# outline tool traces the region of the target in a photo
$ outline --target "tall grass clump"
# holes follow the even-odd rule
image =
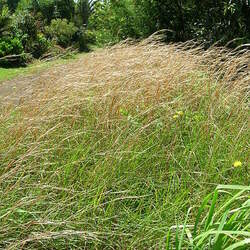
[[[172,246],[175,245],[175,249],[214,249],[218,250],[223,249],[229,250],[238,249],[246,249],[250,244],[250,231],[249,233],[250,226],[249,222],[250,216],[250,203],[249,194],[250,188],[249,186],[229,185],[219,185],[214,192],[210,194],[204,199],[195,219],[195,223],[192,225],[187,225],[188,216],[191,209],[189,210],[184,224],[171,227],[166,238],[166,249],[173,249]],[[219,194],[223,194],[229,196],[220,207],[216,209],[216,204],[219,198]],[[171,242],[171,230],[175,229],[176,232],[174,236],[174,242]],[[209,208],[202,219],[202,216],[207,207]],[[237,192],[233,195],[232,190]]]
[[[1,100],[0,127],[0,249],[158,249],[166,246],[166,235],[172,225],[185,220],[188,209],[192,207],[188,217],[188,224],[195,224],[198,208],[202,201],[218,184],[248,186],[249,126],[248,92],[249,78],[249,52],[229,51],[224,48],[213,47],[205,51],[193,42],[165,45],[150,39],[137,44],[124,43],[116,46],[91,53],[73,62],[55,67],[35,77],[28,77],[19,81],[27,81],[27,86],[17,104],[13,102],[13,95]],[[212,211],[206,218],[214,218],[215,228],[212,221],[201,223],[207,228],[198,230],[193,237],[197,245],[202,239],[202,245],[207,239],[204,234],[214,229],[216,239],[226,245],[228,240],[218,232],[224,228],[224,220],[230,223],[232,211],[228,211],[226,196],[222,195],[216,201],[219,207],[225,207],[228,214],[224,217],[224,209]],[[187,243],[186,236],[182,232],[179,241]],[[239,202],[238,211],[245,204]],[[174,247],[176,242],[171,239],[170,244]],[[239,227],[235,229],[246,231]],[[241,240],[246,238],[243,234]],[[222,226],[216,227],[221,222]]]

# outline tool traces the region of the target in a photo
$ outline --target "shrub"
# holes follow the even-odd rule
[[[38,2],[39,1],[34,2],[36,3],[35,8],[36,11],[41,13],[43,18],[48,22],[49,22],[53,19],[55,8],[55,1],[53,0],[41,0]]]
[[[10,22],[11,19],[10,14],[8,7],[4,5],[5,6],[0,6],[0,35],[7,30],[8,30],[8,29]]]
[[[41,25],[39,15],[34,16],[28,12],[26,11],[19,11],[14,15],[13,19],[13,23],[11,29],[12,34],[19,38],[21,41],[24,48],[25,52],[30,53],[33,57],[38,58],[42,56],[48,49],[50,44],[49,43],[49,42],[46,38],[42,33],[38,33],[41,27],[40,28]]]
[[[90,30],[86,30],[88,31],[85,31],[85,35],[87,43],[92,43],[93,45],[96,41],[96,37],[94,32]]]
[[[33,0],[19,0],[16,7],[16,11],[21,11],[32,10],[33,4]]]
[[[14,37],[15,38],[6,38],[0,39],[0,57],[3,57],[7,55],[14,54],[19,54],[23,53],[23,47],[21,42],[18,38]]]
[[[8,58],[1,59],[0,64],[3,66],[18,66],[22,65],[31,59],[27,57],[27,53],[31,53],[36,52],[37,55],[37,49],[43,51],[45,50],[44,45],[41,45],[42,41],[38,39],[37,33],[37,29],[36,20],[34,16],[27,11],[19,11],[15,14],[10,17],[8,13],[8,9],[3,8],[2,13],[0,19],[0,31],[1,35],[0,42],[0,57],[4,57],[8,56]]]
[[[24,64],[25,60],[24,49],[22,43],[20,39],[16,37],[5,37],[0,39],[0,58],[3,57],[10,56],[8,55],[13,55],[12,59],[1,59],[0,62],[0,66],[12,66],[17,65]],[[14,55],[19,55],[16,58]]]
[[[50,43],[49,42],[43,34],[38,34],[36,39],[33,44],[32,49],[32,54],[35,58],[39,58],[40,57],[45,53],[47,52],[50,46]]]
[[[23,12],[18,12],[14,17],[14,24],[13,24],[22,36],[25,36],[27,40],[32,40],[36,39],[37,33],[36,20],[34,16],[30,13],[26,11],[21,11]]]
[[[45,28],[46,32],[50,38],[54,41],[59,45],[63,47],[66,47],[70,45],[72,41],[73,37],[76,33],[78,29],[75,26],[72,22],[69,22],[65,19],[53,19],[50,25]]]
[[[20,11],[13,15],[13,22],[10,29],[12,34],[12,36],[18,37],[22,43],[25,52],[33,54],[33,50],[34,42],[36,41],[37,37],[37,32],[36,21],[35,17],[30,14],[29,12],[25,11]]]
[[[100,0],[95,6],[95,10],[90,17],[89,22],[89,28],[95,31],[96,39],[97,44],[101,45],[107,43],[116,43],[126,38],[131,37],[137,38],[139,34],[135,24],[137,22],[135,13],[133,9],[133,5],[130,5],[128,1],[107,1],[101,2]]]

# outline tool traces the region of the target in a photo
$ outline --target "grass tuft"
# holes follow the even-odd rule
[[[225,185],[219,185],[214,192],[212,196],[209,196],[210,200],[209,210],[206,215],[204,204],[208,204],[208,200],[206,197],[196,217],[195,225],[187,225],[187,221],[189,216],[189,211],[184,224],[182,228],[181,241],[172,242],[172,245],[177,245],[176,249],[214,249],[218,250],[227,249],[246,249],[249,247],[250,239],[249,225],[250,209],[250,203],[249,196],[250,186]],[[226,196],[223,204],[216,211],[214,208],[219,202],[218,196],[219,192],[222,196]],[[204,213],[204,220],[199,223],[201,211]],[[176,229],[177,238],[179,237],[178,229],[180,226],[172,227]],[[170,242],[171,232],[167,236],[167,241]],[[165,249],[171,249],[169,243],[168,243]],[[197,234],[197,227],[199,224],[199,229]],[[186,231],[185,237],[184,239],[184,234]],[[236,192],[236,194],[232,194]]]

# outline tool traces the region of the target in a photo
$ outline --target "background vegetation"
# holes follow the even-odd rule
[[[86,28],[86,18],[88,15],[88,11],[89,4],[85,1],[80,1],[76,3],[72,0],[28,0],[12,1],[0,0],[0,65],[5,66],[25,65],[28,62],[32,60],[32,58],[42,58],[55,55],[64,51],[67,47],[71,47],[72,49],[87,50],[87,42],[85,34]],[[86,8],[82,7],[86,5]]]
[[[172,1],[164,0],[111,0],[97,1],[80,0],[76,1],[72,0],[0,0],[0,59],[1,66],[21,65],[35,58],[40,58],[47,54],[62,53],[63,48],[72,46],[81,50],[87,50],[87,43],[95,43],[100,46],[109,43],[114,43],[129,38],[142,39],[159,30],[165,29],[165,42],[176,42],[194,39],[204,43],[208,46],[216,42],[221,45],[234,47],[250,41],[250,0],[238,0],[234,1],[228,0],[211,1],[181,0]]]

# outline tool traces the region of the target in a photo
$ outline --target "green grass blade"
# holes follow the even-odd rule
[[[183,227],[180,238],[179,245],[178,249],[181,250],[182,248],[182,247],[184,236],[185,231],[187,222],[189,215],[189,214],[191,210],[191,208],[189,208],[187,213],[185,221]]]
[[[190,245],[193,249],[194,242],[193,244],[193,237],[190,230],[188,229],[190,228],[186,228],[186,231],[185,229],[188,238],[189,240]]]
[[[216,189],[219,190],[241,190],[250,191],[250,186],[236,185],[218,185]]]
[[[241,247],[245,245],[248,245],[249,247],[250,243],[250,238],[246,238],[248,239],[243,240],[233,244],[233,245],[230,246],[225,249],[226,250],[230,250],[239,249],[237,248]]]
[[[170,228],[166,237],[166,250],[170,250],[170,246],[171,236],[171,230]]]
[[[179,225],[177,224],[175,237],[175,241],[176,249],[179,249]]]
[[[212,221],[215,208],[215,206],[218,196],[218,192],[219,191],[215,190],[213,198],[209,212],[206,223],[205,222],[205,226],[204,229],[207,230]]]
[[[215,234],[223,234],[229,236],[235,235],[239,235],[247,237],[250,237],[250,232],[244,231],[230,231],[224,230],[220,231],[216,230],[210,230],[206,232],[201,234],[194,239],[194,241],[195,241],[199,240],[196,245],[196,247],[199,247],[204,241],[208,236]]]
[[[212,248],[216,250],[221,249],[221,239],[223,238],[219,236],[221,236],[219,232],[223,230],[224,224],[225,226],[226,221],[229,211],[228,209],[225,213],[224,213],[219,226],[218,228],[218,232],[215,236],[214,243],[214,247]]]
[[[198,225],[201,215],[209,201],[212,195],[213,194],[210,194],[206,196],[201,205],[198,211],[196,218],[194,227],[193,232],[193,237],[195,238],[197,234],[197,229]]]
[[[246,190],[247,189],[244,189],[242,190],[236,194],[223,205],[215,214],[216,217],[217,215],[222,213],[225,209],[227,209],[230,205],[231,204],[243,194]]]

